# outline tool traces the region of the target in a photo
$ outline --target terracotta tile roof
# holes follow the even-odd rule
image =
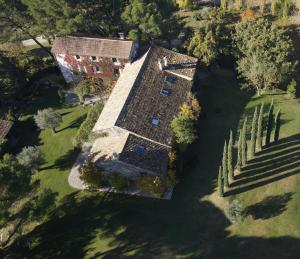
[[[191,90],[193,83],[191,80],[194,76],[197,64],[197,59],[168,50],[164,48],[152,46],[139,75],[134,84],[123,108],[116,122],[116,126],[120,127],[146,138],[166,145],[171,145],[173,134],[170,125],[173,118],[179,111],[179,107],[183,102],[187,101],[188,94]],[[166,57],[168,61],[168,67],[161,71],[158,65],[158,59]],[[170,89],[170,95],[166,96],[161,93],[163,88]],[[158,125],[152,124],[152,119],[159,120]],[[170,78],[172,83],[165,80]]]
[[[111,39],[95,38],[81,37],[67,36],[65,37],[59,37],[55,38],[51,51],[56,54],[84,55],[91,56],[96,56],[114,58],[112,57],[119,58],[128,59],[130,58],[133,46],[133,41],[127,40]]]
[[[160,175],[165,174],[167,170],[168,158],[168,153],[171,149],[163,146],[134,135],[130,134],[128,138],[121,154],[120,155],[119,160],[126,163],[139,167],[142,169],[149,170],[155,173]]]
[[[0,120],[0,141],[4,140],[10,130],[13,124],[13,122],[5,120]]]

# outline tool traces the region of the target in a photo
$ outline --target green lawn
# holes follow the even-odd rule
[[[22,117],[19,123],[16,127],[17,134],[20,138],[18,143],[19,147],[30,145],[38,145],[44,156],[45,161],[41,166],[36,178],[40,180],[41,188],[49,188],[58,193],[58,198],[61,198],[75,190],[68,185],[67,179],[69,171],[78,153],[74,148],[72,144],[72,140],[76,133],[80,125],[85,118],[88,108],[80,106],[74,107],[66,107],[60,104],[56,88],[49,88],[45,89],[40,89],[36,98],[32,102],[33,105],[28,106],[28,109]],[[36,114],[38,109],[48,108],[46,107],[52,107],[58,110],[62,116],[63,121],[59,128],[56,128],[57,132],[54,136],[51,130],[45,130],[40,132],[34,129],[33,115]],[[55,77],[48,76],[49,81]]]
[[[98,194],[94,193],[80,194],[71,190],[66,184],[67,169],[53,168],[43,170],[38,174],[42,181],[42,186],[49,187],[59,192],[62,198],[57,208],[45,223],[37,227],[10,248],[9,253],[14,258],[174,258],[203,258],[207,259],[260,258],[266,259],[299,258],[300,250],[300,223],[299,219],[300,185],[300,169],[297,160],[300,149],[300,101],[287,99],[284,94],[277,94],[260,97],[252,97],[250,93],[240,92],[236,79],[236,75],[228,71],[221,71],[199,81],[199,90],[203,109],[199,127],[199,140],[188,149],[180,182],[175,189],[172,201],[167,201],[124,196],[113,194]],[[280,143],[264,150],[249,166],[254,166],[255,171],[243,177],[242,173],[238,180],[247,179],[245,184],[238,184],[230,196],[222,199],[216,195],[216,181],[218,166],[221,160],[224,140],[228,138],[230,129],[236,130],[241,123],[243,116],[252,114],[254,107],[262,102],[269,103],[273,96],[276,110],[280,107],[283,112],[283,123]],[[40,146],[46,154],[47,162],[43,167],[52,167],[61,156],[66,154],[72,149],[70,139],[77,128],[68,128],[53,137],[50,132],[43,132],[40,136]],[[230,199],[238,199],[245,207],[252,206],[249,215],[243,223],[232,226],[224,214],[223,208]],[[64,124],[61,128],[68,127],[76,119],[87,112],[81,108],[60,109],[62,113],[73,111],[64,115]],[[272,173],[264,177],[267,166]],[[262,178],[252,179],[256,175]],[[260,202],[267,198],[267,202]]]

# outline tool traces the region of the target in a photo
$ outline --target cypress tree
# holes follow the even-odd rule
[[[253,116],[252,123],[251,134],[250,151],[250,157],[254,157],[255,153],[256,145],[256,140],[257,128],[256,130],[257,122],[257,108],[256,106]]]
[[[236,168],[238,172],[240,172],[242,165],[242,133],[241,129],[239,133],[238,146],[238,150],[237,161]]]
[[[222,170],[222,166],[219,166],[218,181],[218,188],[219,196],[222,197],[224,196],[224,188],[223,183]]]
[[[228,145],[228,160],[227,158],[228,166],[227,164],[228,168],[228,173],[229,179],[233,179],[234,177],[233,167],[232,156],[233,140],[233,134],[231,129],[230,133],[230,137]]]
[[[247,161],[247,116],[244,121],[243,127],[242,130],[242,166],[245,166]]]
[[[263,125],[264,109],[264,103],[261,104],[263,105],[261,105],[258,119],[257,130],[257,144],[258,150],[261,150],[262,149],[263,133]]]
[[[228,187],[229,185],[228,178],[227,161],[227,143],[225,139],[225,141],[223,153],[222,165],[223,173],[223,177],[225,186]]]
[[[281,122],[280,117],[281,115],[280,108],[276,114],[275,119],[275,126],[274,141],[277,142],[279,140],[279,136],[280,132]]]
[[[271,134],[273,125],[273,111],[274,107],[273,103],[273,99],[272,98],[272,102],[269,109],[268,116],[267,128],[265,144],[268,146],[270,143]]]

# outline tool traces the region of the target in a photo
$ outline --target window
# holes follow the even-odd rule
[[[115,76],[119,76],[120,72],[119,73],[119,69],[114,69],[114,74]]]
[[[116,58],[112,58],[112,62],[115,63],[119,62],[118,61],[118,59]]]
[[[171,89],[167,88],[162,88],[161,90],[161,94],[165,96],[169,96],[171,93]]]
[[[94,61],[98,61],[97,57],[95,56],[91,56],[91,60]]]
[[[78,65],[78,71],[81,73],[86,72],[86,67],[81,65]]]
[[[175,83],[176,79],[175,77],[167,76],[165,77],[165,81],[172,84]]]
[[[157,126],[159,125],[160,121],[156,118],[152,118],[151,120],[151,124]]]
[[[98,66],[93,66],[93,72],[95,73],[99,73],[103,72],[102,68]]]
[[[79,60],[81,59],[80,55],[76,55],[75,57],[78,61]]]
[[[140,145],[136,145],[135,150],[136,153],[140,156],[142,156],[144,154],[145,150],[145,148],[144,147]]]

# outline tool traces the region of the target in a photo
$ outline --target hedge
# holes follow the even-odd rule
[[[98,102],[93,105],[93,106],[89,111],[85,120],[81,125],[74,139],[73,140],[73,144],[76,146],[82,146],[83,143],[88,141],[93,128],[100,115],[103,108],[103,104],[102,102]]]

